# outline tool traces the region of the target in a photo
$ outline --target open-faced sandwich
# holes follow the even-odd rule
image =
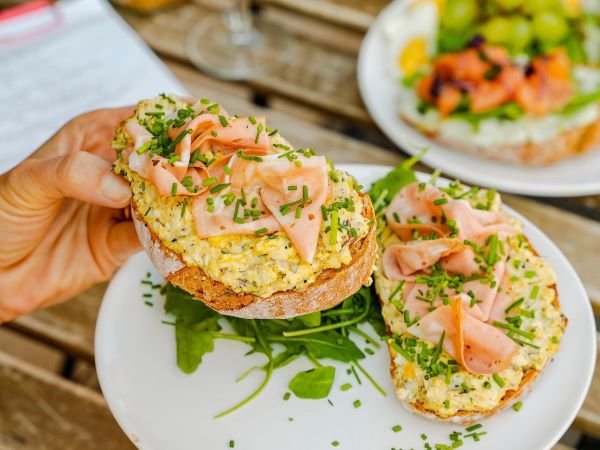
[[[538,255],[522,231],[521,223],[500,209],[500,196],[494,191],[466,187],[456,181],[443,188],[430,183],[413,181],[406,183],[393,180],[399,175],[392,171],[381,183],[396,187],[405,184],[397,193],[376,186],[379,254],[378,267],[375,273],[375,286],[382,305],[382,314],[388,328],[392,378],[398,396],[411,410],[428,417],[459,423],[468,423],[489,415],[517,401],[537,377],[557,350],[567,322],[560,309],[556,287],[556,275],[548,262]]]
[[[206,99],[191,103],[176,96],[162,95],[154,99],[140,102],[134,114],[116,130],[113,146],[119,154],[114,170],[128,179],[133,190],[132,211],[138,234],[147,252],[163,277],[221,313],[248,318],[282,318],[300,315],[332,307],[351,295],[370,280],[376,254],[374,215],[369,197],[361,193],[350,176],[333,168],[323,156],[318,156],[310,149],[296,149],[275,131],[267,128],[264,118],[230,116],[222,107]]]
[[[549,164],[600,145],[600,3],[596,1],[562,0],[499,0],[489,1],[467,0],[409,0],[406,13],[387,24],[386,32],[390,48],[390,65],[394,77],[399,80],[398,110],[402,119],[429,137],[448,147],[503,161],[534,165]]]

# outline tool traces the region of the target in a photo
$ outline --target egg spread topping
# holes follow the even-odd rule
[[[116,133],[113,145],[120,153],[114,170],[128,177],[133,189],[136,209],[165,246],[179,254],[188,266],[199,266],[210,278],[223,283],[235,291],[267,297],[278,291],[306,289],[325,269],[336,269],[351,262],[350,244],[366,236],[370,223],[362,214],[363,203],[353,179],[346,174],[332,168],[326,160],[309,149],[295,149],[274,130],[267,128],[264,118],[230,116],[218,105],[203,99],[192,105],[175,96],[162,95],[156,99],[141,102],[134,115]]]

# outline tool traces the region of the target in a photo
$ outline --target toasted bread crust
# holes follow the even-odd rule
[[[375,226],[371,227],[365,237],[351,244],[352,262],[338,269],[325,269],[305,291],[279,291],[267,298],[262,298],[252,294],[236,293],[224,284],[208,277],[202,269],[196,266],[187,266],[179,255],[164,246],[158,237],[149,228],[132,202],[132,213],[137,232],[146,251],[154,264],[166,280],[190,293],[211,308],[223,314],[244,318],[257,318],[262,319],[287,318],[333,307],[355,292],[364,284],[369,282],[376,257],[376,245]],[[374,220],[374,212],[369,196],[361,194],[364,206],[362,213],[368,220]]]
[[[449,423],[463,425],[469,425],[492,415],[512,405],[527,394],[531,388],[533,383],[542,372],[533,368],[526,371],[517,389],[507,391],[495,408],[485,411],[474,411],[460,410],[450,416],[443,416],[434,411],[427,409],[420,403],[412,403],[404,399],[400,399],[403,405],[409,410],[426,418]],[[388,348],[390,355],[390,373],[392,380],[395,386],[397,380],[401,380],[401,376],[398,372],[394,360],[396,356],[396,352],[388,344]],[[560,309],[559,296],[556,284],[550,286],[555,292],[553,304],[557,309]],[[525,237],[531,251],[537,256],[540,256],[529,240]],[[392,332],[386,323],[387,332],[389,336],[392,336]],[[568,320],[563,314],[564,328],[567,324]]]
[[[459,141],[440,137],[438,133],[421,131],[421,132],[440,144],[447,146],[453,149],[474,154],[496,160],[512,163],[535,166],[548,165],[578,154],[584,153],[594,147],[600,145],[600,120],[588,125],[565,131],[555,137],[539,142],[529,142],[522,144],[511,144],[482,147],[473,145],[466,141]],[[413,127],[418,128],[418,125],[405,116],[401,115],[402,119]]]

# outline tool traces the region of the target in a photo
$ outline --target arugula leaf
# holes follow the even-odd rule
[[[201,322],[192,324],[188,324],[178,319],[175,326],[175,332],[177,348],[177,365],[184,373],[189,374],[193,373],[197,368],[201,362],[204,355],[214,350],[214,338],[211,333],[221,330],[216,318],[210,318]]]
[[[576,95],[563,109],[561,112],[562,115],[568,116],[593,103],[600,101],[600,87],[597,90]]]
[[[415,163],[417,163],[425,152],[425,150],[417,155],[404,161],[393,169],[384,177],[374,183],[369,191],[369,194],[374,204],[382,197],[387,205],[399,190],[406,185],[411,183],[417,181],[416,175],[412,169]]]
[[[303,315],[298,317],[303,323],[306,327],[316,327],[320,325],[321,323],[321,314],[320,310],[315,312]]]
[[[328,396],[334,381],[335,373],[335,368],[332,366],[323,366],[297,373],[290,381],[288,387],[298,398],[309,399],[322,399]]]
[[[174,315],[177,321],[188,324],[200,322],[208,318],[217,317],[220,315],[206,306],[201,302],[196,300],[188,293],[174,286],[169,283],[163,288],[163,292],[166,296],[166,300],[164,306],[164,312]]]
[[[322,332],[295,339],[302,339],[306,349],[310,355],[318,359],[328,358],[344,362],[350,362],[359,359],[365,358],[364,353],[358,348],[354,342],[347,337],[343,336],[336,332]]]

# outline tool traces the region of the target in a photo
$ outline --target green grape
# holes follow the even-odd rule
[[[511,38],[510,43],[513,50],[518,53],[523,51],[527,47],[531,41],[533,37],[533,33],[531,25],[528,20],[521,16],[514,16],[511,20]]]
[[[561,6],[560,0],[526,0],[523,5],[525,12],[532,14],[538,12],[550,10],[560,10],[562,5]]]
[[[564,17],[557,13],[550,11],[542,11],[534,15],[532,24],[535,36],[544,44],[554,44],[560,42],[565,37],[568,32],[568,25]]]
[[[495,0],[496,4],[501,8],[508,11],[513,10],[521,6],[524,2],[524,0]]]
[[[482,34],[488,42],[496,44],[509,44],[511,41],[511,33],[513,32],[511,20],[499,16],[491,19],[482,25],[481,30]]]
[[[477,5],[476,0],[448,0],[445,6],[443,15],[441,19],[442,25],[448,29],[456,31],[466,29],[474,20],[477,13]]]

